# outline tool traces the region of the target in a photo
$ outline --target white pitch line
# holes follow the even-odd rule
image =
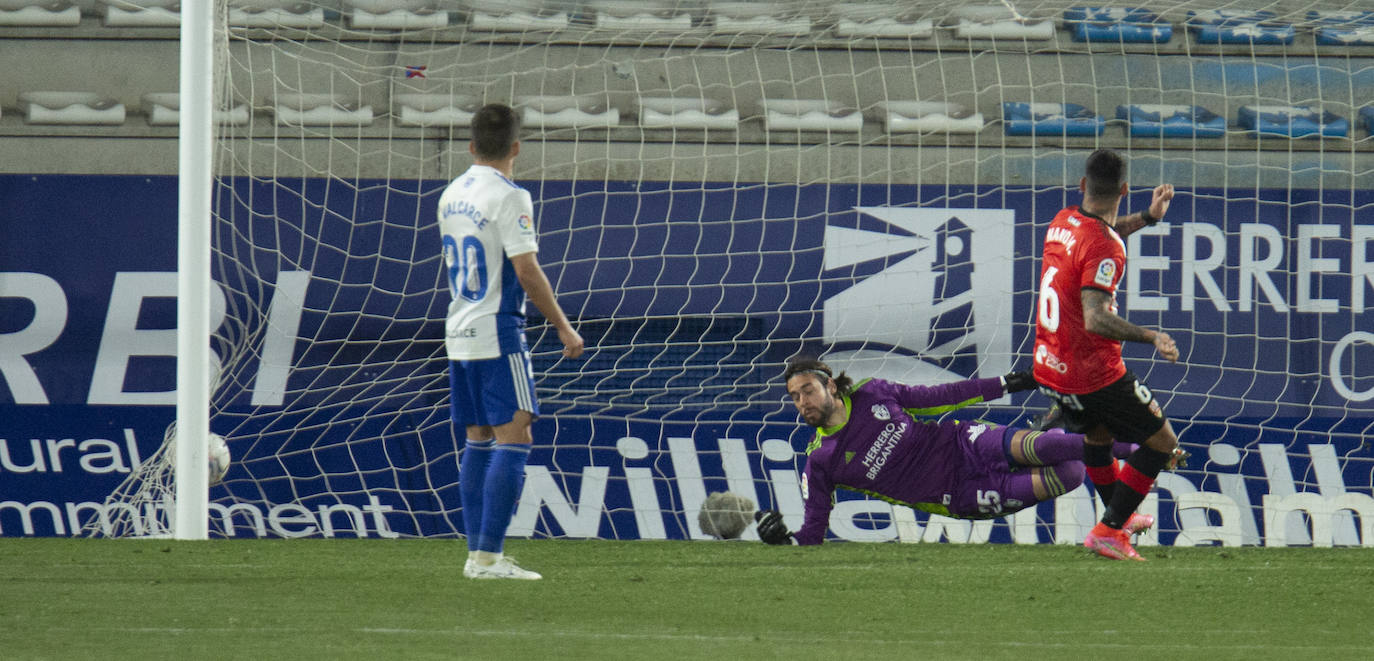
[[[526,638],[531,635],[600,640],[669,640],[727,642],[746,642],[763,641],[802,644],[819,644],[849,640],[849,638],[758,634],[730,636],[717,636],[698,634],[632,633],[533,630],[529,629],[511,630],[419,629],[399,628],[361,628],[354,630],[363,633],[394,635],[436,635]],[[1148,646],[1150,650],[1162,651],[1167,650],[1190,651],[1247,649],[1261,651],[1320,652],[1367,650],[1365,646],[1353,645],[1326,646],[1314,645],[1232,644],[1204,645],[1181,643],[1153,643]],[[1140,642],[1118,643],[1091,643],[1087,642],[1041,643],[1018,641],[1002,642],[980,642],[976,645],[1022,649],[1066,649],[1139,650],[1141,646]],[[865,644],[916,646],[969,646],[969,638],[939,639],[927,636],[918,638],[900,639],[864,639]],[[1215,633],[1235,634],[1234,629]]]
[[[353,629],[356,633],[394,636],[426,636],[527,638],[532,635],[597,640],[621,640],[717,642],[771,642],[801,644],[821,644],[847,641],[849,638],[765,633],[727,636],[698,634],[592,632],[588,631],[545,631],[533,629],[436,629],[364,627]],[[1360,645],[1302,645],[1221,643],[1214,645],[1156,642],[1147,646],[1154,652],[1178,651],[1245,650],[1299,654],[1342,652],[1367,652],[1367,647]],[[52,627],[49,632],[94,631],[172,635],[201,634],[299,634],[299,627],[90,627],[70,628]],[[1142,645],[1138,641],[1123,643],[1074,641],[1065,642],[987,641],[983,640],[973,645],[1024,650],[1140,650]],[[939,638],[930,636],[892,639],[865,639],[864,643],[881,646],[949,647],[971,645],[970,640],[977,632],[970,632],[967,637]],[[1055,632],[1036,631],[1040,634],[1062,634],[1078,636],[1104,633],[1100,631],[1076,630]],[[1234,635],[1246,632],[1228,629],[1189,633],[1201,633]],[[1335,634],[1328,631],[1310,631],[1315,636]],[[1172,629],[1160,633],[1179,633]],[[1150,632],[1135,630],[1136,635]]]

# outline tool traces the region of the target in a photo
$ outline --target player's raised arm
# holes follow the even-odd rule
[[[1119,235],[1123,238],[1142,228],[1154,225],[1161,221],[1168,210],[1174,194],[1173,184],[1162,184],[1153,190],[1151,203],[1146,210],[1117,219],[1115,228]]]
[[[1013,372],[1001,377],[971,379],[932,386],[891,384],[895,399],[905,408],[922,415],[936,415],[974,404],[995,400],[1006,394],[1036,388],[1037,384],[1028,372]]]

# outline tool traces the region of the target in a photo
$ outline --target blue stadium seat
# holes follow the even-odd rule
[[[1309,21],[1317,26],[1315,36],[1317,45],[1354,46],[1374,45],[1374,11],[1309,11],[1307,17]]]
[[[1226,129],[1225,119],[1200,106],[1133,104],[1117,106],[1116,118],[1128,122],[1128,134],[1133,137],[1180,138],[1215,138],[1224,136]]]
[[[1358,114],[1362,121],[1366,130],[1372,135],[1374,135],[1374,106],[1367,106],[1360,109]]]
[[[1080,104],[1003,102],[1004,134],[1009,135],[1072,136],[1088,136],[1101,135],[1105,128],[1105,120]]]
[[[1086,42],[1136,43],[1167,43],[1172,37],[1172,26],[1153,12],[1143,8],[1075,7],[1065,11],[1063,15],[1065,25],[1071,30],[1075,41]]]
[[[1213,44],[1292,44],[1297,31],[1292,24],[1272,22],[1276,15],[1270,11],[1218,10],[1188,11],[1189,18],[1186,22],[1187,27],[1193,32],[1198,43]]]
[[[1345,137],[1349,135],[1350,125],[1349,121],[1333,113],[1308,106],[1241,106],[1238,111],[1237,124],[1243,128],[1262,136],[1276,136],[1292,138],[1323,137]]]

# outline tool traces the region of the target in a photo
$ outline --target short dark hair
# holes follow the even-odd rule
[[[509,155],[514,144],[518,139],[521,122],[519,114],[511,107],[503,104],[495,103],[482,106],[474,115],[471,122],[472,139],[475,155],[482,160],[490,161],[499,160]]]
[[[837,394],[846,397],[851,394],[853,383],[851,378],[842,372],[838,376],[834,376],[834,372],[830,366],[815,358],[797,358],[790,362],[785,369],[783,376],[784,383],[788,382],[794,376],[798,374],[810,374],[818,378],[823,385],[829,380],[833,380],[836,386]]]
[[[1085,164],[1086,192],[1089,196],[1096,198],[1115,198],[1119,196],[1122,183],[1126,180],[1126,165],[1124,159],[1114,150],[1102,149],[1094,152],[1089,156]]]

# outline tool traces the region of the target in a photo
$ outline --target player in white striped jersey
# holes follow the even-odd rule
[[[567,358],[579,357],[584,343],[555,299],[552,288],[537,260],[537,237],[530,194],[512,181],[513,162],[519,151],[519,116],[508,106],[493,103],[478,110],[473,117],[470,148],[475,164],[448,185],[440,198],[437,212],[442,236],[446,278],[452,298],[446,319],[446,350],[450,362],[451,412],[455,426],[464,426],[467,440],[460,461],[460,490],[463,520],[469,551],[464,573],[469,578],[539,579],[540,574],[520,568],[503,554],[504,537],[523,483],[525,465],[533,442],[530,426],[539,413],[528,346],[524,335],[526,299],[531,300],[557,332]]]

